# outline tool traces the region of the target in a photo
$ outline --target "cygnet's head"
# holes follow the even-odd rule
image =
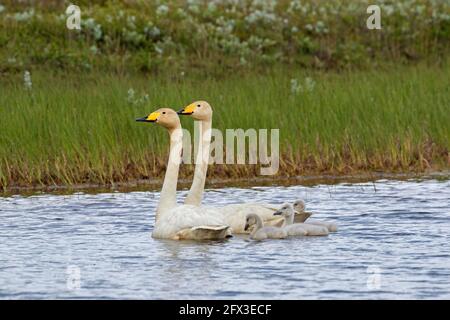
[[[246,217],[246,221],[244,229],[245,231],[249,231],[252,228],[256,226],[257,222],[257,218],[256,214],[248,214]]]
[[[280,215],[285,218],[294,215],[294,209],[292,205],[288,203],[286,203],[282,205],[280,209],[275,212],[274,215]]]
[[[300,200],[296,200],[293,204],[293,208],[296,213],[300,213],[304,212],[305,208],[305,204],[304,201],[299,199]]]

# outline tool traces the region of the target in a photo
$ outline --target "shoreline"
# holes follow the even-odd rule
[[[280,186],[301,185],[308,186],[320,184],[356,183],[369,182],[374,182],[380,180],[404,180],[415,179],[419,180],[442,179],[446,180],[450,178],[450,170],[444,170],[440,171],[420,172],[369,172],[354,174],[333,175],[331,174],[292,176],[277,176],[274,178],[263,177],[223,178],[211,178],[206,183],[205,189],[235,187]],[[112,184],[91,184],[87,183],[83,184],[46,186],[29,186],[25,187],[19,186],[7,188],[0,193],[0,197],[7,197],[15,195],[32,195],[40,193],[53,194],[70,194],[78,192],[93,193],[99,193],[115,191],[121,192],[144,191],[156,191],[161,188],[162,183],[162,179],[142,179],[125,182],[119,182]],[[179,190],[187,190],[193,179],[183,179],[178,180]]]

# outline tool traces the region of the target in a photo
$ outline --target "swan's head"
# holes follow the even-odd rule
[[[294,209],[292,205],[288,203],[284,203],[281,208],[275,212],[274,211],[274,215],[280,215],[284,217],[289,217],[292,215],[294,215]]]
[[[207,120],[211,120],[212,118],[212,109],[208,102],[204,101],[197,101],[190,104],[179,111],[178,110],[178,114],[183,115],[187,115],[191,116],[194,120],[201,120],[199,121]]]
[[[180,122],[178,114],[173,110],[169,108],[161,108],[142,118],[136,119],[136,121],[143,122],[154,122],[168,129],[175,129],[180,127]]]
[[[244,228],[245,231],[248,231],[255,226],[256,226],[257,222],[257,216],[254,214],[248,214],[246,217],[246,222]]]
[[[303,200],[296,200],[293,204],[293,208],[296,213],[301,213],[305,211],[305,204]]]

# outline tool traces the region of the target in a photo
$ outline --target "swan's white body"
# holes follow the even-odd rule
[[[137,120],[144,121],[157,122],[168,129],[170,138],[170,150],[168,163],[164,180],[156,213],[154,229],[152,233],[152,237],[157,238],[179,240],[192,240],[223,239],[229,236],[229,226],[223,223],[222,217],[216,210],[209,208],[203,208],[191,205],[185,205],[177,206],[176,201],[176,194],[179,166],[181,161],[182,141],[183,136],[179,119],[177,114],[172,109],[162,108],[147,117]]]
[[[253,229],[250,234],[250,238],[254,240],[277,239],[285,239],[288,235],[284,229],[271,226],[263,226],[263,222],[260,216],[256,214],[247,214],[245,221],[246,221],[245,228],[247,230],[253,227]]]
[[[274,215],[279,215],[283,216],[285,220],[285,224],[283,228],[288,234],[290,236],[325,236],[329,234],[329,232],[327,228],[323,226],[307,224],[308,223],[294,223],[294,210],[292,204],[284,204],[281,209],[274,213]]]

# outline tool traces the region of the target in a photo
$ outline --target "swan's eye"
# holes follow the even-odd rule
[[[166,112],[162,112],[162,114],[166,114]]]
[[[197,107],[201,107],[200,103],[199,105],[198,103]]]

